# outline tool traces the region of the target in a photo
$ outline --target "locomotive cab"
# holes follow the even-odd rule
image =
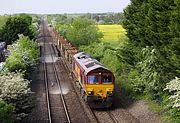
[[[87,75],[86,92],[86,97],[85,99],[89,104],[96,103],[96,104],[99,103],[103,104],[106,107],[110,107],[112,105],[114,92],[114,75],[108,70],[101,68],[94,70],[88,74]]]
[[[82,96],[86,103],[87,102],[92,108],[91,104],[95,104],[97,107],[97,104],[102,104],[101,108],[102,107],[111,107],[111,106],[113,102],[114,88],[114,84],[115,78],[112,72],[103,65],[93,58],[83,52],[82,52],[75,54],[73,57],[73,71],[74,75],[80,86],[80,91]]]

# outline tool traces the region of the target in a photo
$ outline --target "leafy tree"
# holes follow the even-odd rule
[[[30,15],[26,14],[20,14],[19,17],[25,20],[28,24],[29,25],[33,24],[32,23],[32,17]]]
[[[178,68],[177,63],[178,65],[179,61],[177,61],[178,57],[177,51],[172,48],[173,44],[177,44],[178,42],[177,40],[179,38],[176,33],[172,33],[171,29],[172,31],[174,28],[173,24],[174,25],[179,25],[177,21],[178,19],[176,21],[172,20],[172,16],[173,10],[175,15],[178,15],[176,14],[175,14],[178,10],[177,6],[175,6],[174,0],[158,0],[160,1],[152,0],[133,0],[131,4],[124,11],[126,19],[124,22],[124,26],[127,30],[127,35],[130,40],[128,41],[140,49],[138,51],[139,56],[134,58],[136,62],[135,64],[142,63],[144,64],[139,66],[138,65],[140,72],[138,73],[146,72],[143,70],[147,70],[148,69],[144,67],[146,62],[147,61],[152,63],[151,67],[156,64],[159,64],[149,71],[148,72],[148,73],[152,73],[157,72],[157,77],[163,76],[162,79],[154,78],[151,79],[151,81],[146,81],[153,85],[152,88],[157,89],[156,91],[151,94],[162,96],[159,92],[162,92],[166,82],[172,79],[173,77],[178,75],[177,70]],[[157,57],[155,61],[151,61],[148,57],[149,55],[143,52],[144,49],[149,50],[151,52],[149,48],[146,47],[150,46],[152,51],[156,51],[153,58]],[[140,78],[140,80],[148,77],[145,77],[145,76],[149,74],[143,74],[146,75],[144,76],[143,77],[141,73]],[[147,90],[151,90],[151,86],[147,86]],[[172,61],[171,63],[171,58],[174,58],[174,64]],[[171,39],[176,39],[174,41]],[[176,55],[173,53],[176,52]],[[172,23],[172,21],[174,22],[176,23]],[[171,28],[169,28],[170,26],[171,24]]]
[[[84,15],[80,16],[81,18],[92,19],[92,14],[90,13],[85,13],[87,14],[82,14]]]
[[[29,36],[31,40],[32,39],[35,37],[34,33],[32,29],[32,19],[29,15],[23,14],[20,15],[8,18],[8,20],[7,20],[5,25],[3,27],[0,34],[1,40],[5,41],[7,44],[11,44],[18,39],[18,34],[24,34],[25,36]]]
[[[180,73],[180,69],[179,71],[180,65],[180,51],[179,53],[180,45],[180,23],[179,25],[180,19],[180,0],[174,0],[175,4],[176,5],[171,8],[173,9],[171,14],[170,17],[170,32],[172,36],[171,38],[172,42],[170,42],[170,43],[166,48],[166,54],[167,52],[169,59],[170,57],[171,64],[173,64],[174,69],[179,73]]]
[[[31,67],[35,65],[36,65],[37,61],[39,58],[39,52],[38,48],[37,43],[32,40],[31,41],[28,37],[21,35],[20,35],[18,40],[13,44],[10,50],[11,54],[6,60],[5,67],[8,68],[9,71],[13,71],[22,70],[22,71],[26,70]]]
[[[8,105],[7,103],[2,100],[0,100],[0,122],[3,123],[13,123],[15,118],[14,117],[13,113],[14,107],[12,105]]]
[[[120,74],[122,69],[121,68],[121,64],[119,58],[116,54],[115,50],[112,47],[111,48],[109,43],[100,42],[102,43],[94,43],[88,46],[81,46],[79,49],[83,51],[89,53],[87,54],[91,54],[91,56],[107,66],[110,69],[117,75],[118,74]]]
[[[56,26],[55,26],[57,31],[65,38],[67,38],[66,35],[67,30],[68,26],[67,24],[61,23],[57,23]]]
[[[99,22],[100,18],[98,15],[94,15],[96,16],[94,18],[96,22]]]
[[[57,15],[55,19],[56,22],[61,23],[65,23],[67,19],[67,15],[65,14],[61,15]]]
[[[124,28],[127,30],[127,35],[130,40],[129,41],[137,46],[146,46],[147,43],[148,45],[148,40],[147,40],[145,28],[147,25],[146,17],[148,13],[149,7],[147,3],[148,0],[133,0],[129,6],[124,10],[124,14],[126,19],[125,20],[123,23]]]
[[[179,52],[180,46],[179,41],[180,43],[180,36],[179,34],[180,26],[179,22],[180,18],[179,9],[180,11],[180,0],[132,0],[130,5],[125,9],[124,14],[127,19],[123,22],[124,26],[127,31],[127,35],[129,38],[129,44],[135,45],[131,49],[137,49],[136,54],[138,55],[134,55],[129,59],[135,59],[134,66],[130,71],[129,75],[130,81],[132,85],[138,93],[139,92],[144,93],[149,96],[153,99],[157,99],[159,102],[164,103],[163,107],[167,107],[165,105],[172,105],[171,102],[166,102],[167,98],[172,94],[174,90],[167,94],[167,93],[162,90],[166,87],[166,83],[173,79],[175,76],[179,77],[180,69],[179,71],[180,65],[180,56]],[[165,110],[169,112],[172,118],[175,117],[175,121],[179,121],[180,112],[176,108],[170,109],[172,107],[169,107]],[[171,85],[175,81],[174,79],[169,85]],[[179,86],[178,83],[176,83],[176,86]]]
[[[93,21],[91,20],[89,20],[85,18],[76,18],[72,23],[72,24],[68,26],[66,34],[67,39],[71,41],[71,42],[77,46],[86,45],[88,45],[94,42],[99,42],[100,40],[101,37],[102,39],[102,34],[98,32],[98,30]]]

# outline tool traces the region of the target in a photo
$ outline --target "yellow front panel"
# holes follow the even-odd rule
[[[86,93],[87,95],[87,91],[93,91],[94,92],[94,96],[101,96],[102,98],[106,98],[107,96],[107,90],[112,90],[114,93],[114,85],[112,84],[86,84]]]

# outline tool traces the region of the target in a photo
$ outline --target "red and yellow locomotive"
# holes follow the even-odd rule
[[[92,104],[98,102],[100,102],[103,106],[108,107],[110,107],[111,106],[113,101],[114,87],[114,81],[115,79],[113,73],[99,62],[95,59],[91,57],[87,54],[83,52],[82,52],[75,54],[73,57],[73,72],[80,85],[80,87],[81,93],[84,99],[88,104]]]
[[[80,89],[80,92],[84,100],[92,107],[97,106],[97,105],[101,107],[111,107],[111,106],[113,102],[114,88],[115,78],[112,72],[99,62],[95,59],[91,57],[87,54],[83,52],[78,52],[78,50],[68,41],[61,36],[54,30],[53,29],[55,36],[54,34],[55,39],[57,42],[58,48],[60,49],[61,55],[65,58],[67,62],[66,63],[69,70],[69,71],[73,73]]]

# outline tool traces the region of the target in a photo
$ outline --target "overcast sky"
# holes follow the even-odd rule
[[[130,0],[0,0],[0,13],[1,15],[5,14],[24,13],[36,13],[40,14],[49,13],[85,13],[89,12],[91,13],[114,12],[122,12],[125,7],[130,3]]]

